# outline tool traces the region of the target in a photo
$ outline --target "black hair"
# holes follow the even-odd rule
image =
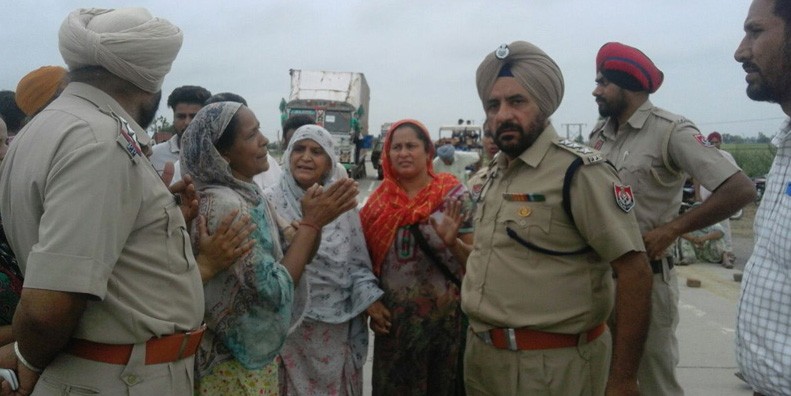
[[[287,118],[283,124],[282,129],[284,133],[289,130],[293,129],[295,130],[305,125],[315,124],[315,119],[309,115],[305,114],[293,114]]]
[[[5,121],[9,134],[15,134],[23,127],[26,114],[17,106],[15,99],[15,93],[12,91],[4,90],[0,92],[0,117]]]
[[[785,23],[787,28],[786,35],[790,35],[788,29],[791,25],[791,1],[785,0],[775,0],[774,5],[773,14],[777,16],[782,19]]]
[[[208,104],[227,101],[232,102],[237,102],[249,107],[247,101],[241,96],[237,94],[229,92],[225,92],[221,93],[214,94],[205,101],[204,105],[208,105]]]
[[[167,102],[168,107],[174,109],[178,104],[182,103],[203,105],[211,96],[210,92],[204,88],[199,86],[191,86],[187,85],[176,88],[169,96]]]
[[[424,150],[426,153],[430,153],[431,148],[433,144],[428,136],[424,132],[422,128],[415,124],[410,122],[405,123],[401,124],[395,129],[399,129],[405,127],[406,127],[414,131],[418,138],[418,139],[422,141],[424,145]],[[392,132],[395,133],[395,130]]]
[[[214,145],[218,152],[222,154],[229,149],[233,144],[237,134],[237,127],[238,123],[239,113],[242,108],[247,106],[243,105],[236,112],[233,116],[217,141]]]

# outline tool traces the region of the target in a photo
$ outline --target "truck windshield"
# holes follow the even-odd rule
[[[325,116],[324,123],[324,127],[330,132],[349,132],[351,129],[351,113],[346,111],[331,111],[327,110]]]

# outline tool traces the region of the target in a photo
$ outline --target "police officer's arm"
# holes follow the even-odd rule
[[[689,211],[669,222],[646,233],[643,237],[649,258],[662,258],[666,249],[681,235],[716,223],[726,218],[753,200],[756,194],[754,185],[740,169],[721,154],[717,148],[708,144],[694,125],[686,120],[678,126],[671,136],[668,147],[668,152],[672,163],[691,176],[713,193],[696,211]]]
[[[84,311],[88,297],[84,294],[63,292],[41,289],[23,288],[18,306],[13,319],[13,332],[16,337],[20,354],[28,364],[39,369],[44,369],[68,343]],[[3,347],[0,353],[0,359],[7,368],[10,361],[18,374],[20,385],[20,393],[31,392],[37,381],[39,375],[17,359],[13,343]]]
[[[615,327],[613,331],[613,351],[610,372],[607,387],[608,393],[617,390],[624,391],[632,389],[636,392],[637,388],[637,372],[648,330],[650,318],[651,302],[652,275],[647,257],[643,252],[632,251],[621,256],[611,262],[612,269],[617,276],[617,281],[615,301]]]
[[[310,187],[305,193],[301,201],[303,217],[300,221],[298,229],[281,262],[290,274],[294,283],[298,283],[306,265],[311,261],[316,252],[321,239],[321,229],[346,211],[353,209],[357,205],[356,198],[358,193],[357,182],[350,178],[337,181],[325,189],[317,185]]]
[[[713,224],[725,219],[755,199],[756,192],[753,184],[743,172],[739,171],[732,175],[715,189],[710,197],[694,210],[688,211],[669,222],[646,233],[643,238],[649,257],[656,259],[664,256],[664,252],[673,242],[678,237],[686,233],[694,231]]]
[[[617,278],[615,305],[616,324],[613,330],[613,353],[607,387],[608,394],[637,394],[637,379],[636,374],[648,328],[650,317],[650,303],[652,283],[652,274],[640,235],[638,223],[631,208],[619,201],[612,185],[620,183],[614,169],[607,164],[599,163],[580,167],[573,179],[570,193],[571,207],[577,229],[602,260],[609,262]]]

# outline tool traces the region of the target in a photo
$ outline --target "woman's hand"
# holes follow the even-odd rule
[[[381,301],[377,300],[366,309],[366,313],[371,317],[370,326],[371,330],[378,335],[385,335],[389,334],[391,326],[391,314]]]
[[[209,235],[206,224],[206,219],[202,216],[198,217],[198,229],[199,233],[198,242],[198,254],[196,258],[198,263],[203,282],[205,282],[230,266],[240,257],[251,251],[254,241],[249,237],[256,227],[248,215],[244,215],[240,219],[236,219],[239,210],[233,210],[223,218],[214,234]]]
[[[186,223],[189,224],[198,214],[198,195],[194,185],[192,179],[189,175],[184,175],[184,177],[179,181],[168,187],[171,193],[179,196],[180,202],[179,204]],[[172,169],[170,172],[172,177]]]
[[[437,234],[442,239],[446,246],[451,247],[456,246],[458,232],[462,223],[464,216],[462,209],[462,202],[457,199],[448,199],[445,204],[442,220],[438,222],[432,217],[429,219]]]
[[[356,197],[358,193],[358,183],[352,179],[343,179],[334,183],[326,189],[316,184],[307,190],[301,201],[303,217],[303,221],[321,228],[330,223],[343,213],[356,207],[357,204]]]

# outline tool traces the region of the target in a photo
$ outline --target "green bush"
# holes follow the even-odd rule
[[[770,143],[746,143],[742,144],[723,144],[722,149],[732,154],[738,165],[745,173],[749,177],[761,176],[768,173],[775,155],[776,150]]]

